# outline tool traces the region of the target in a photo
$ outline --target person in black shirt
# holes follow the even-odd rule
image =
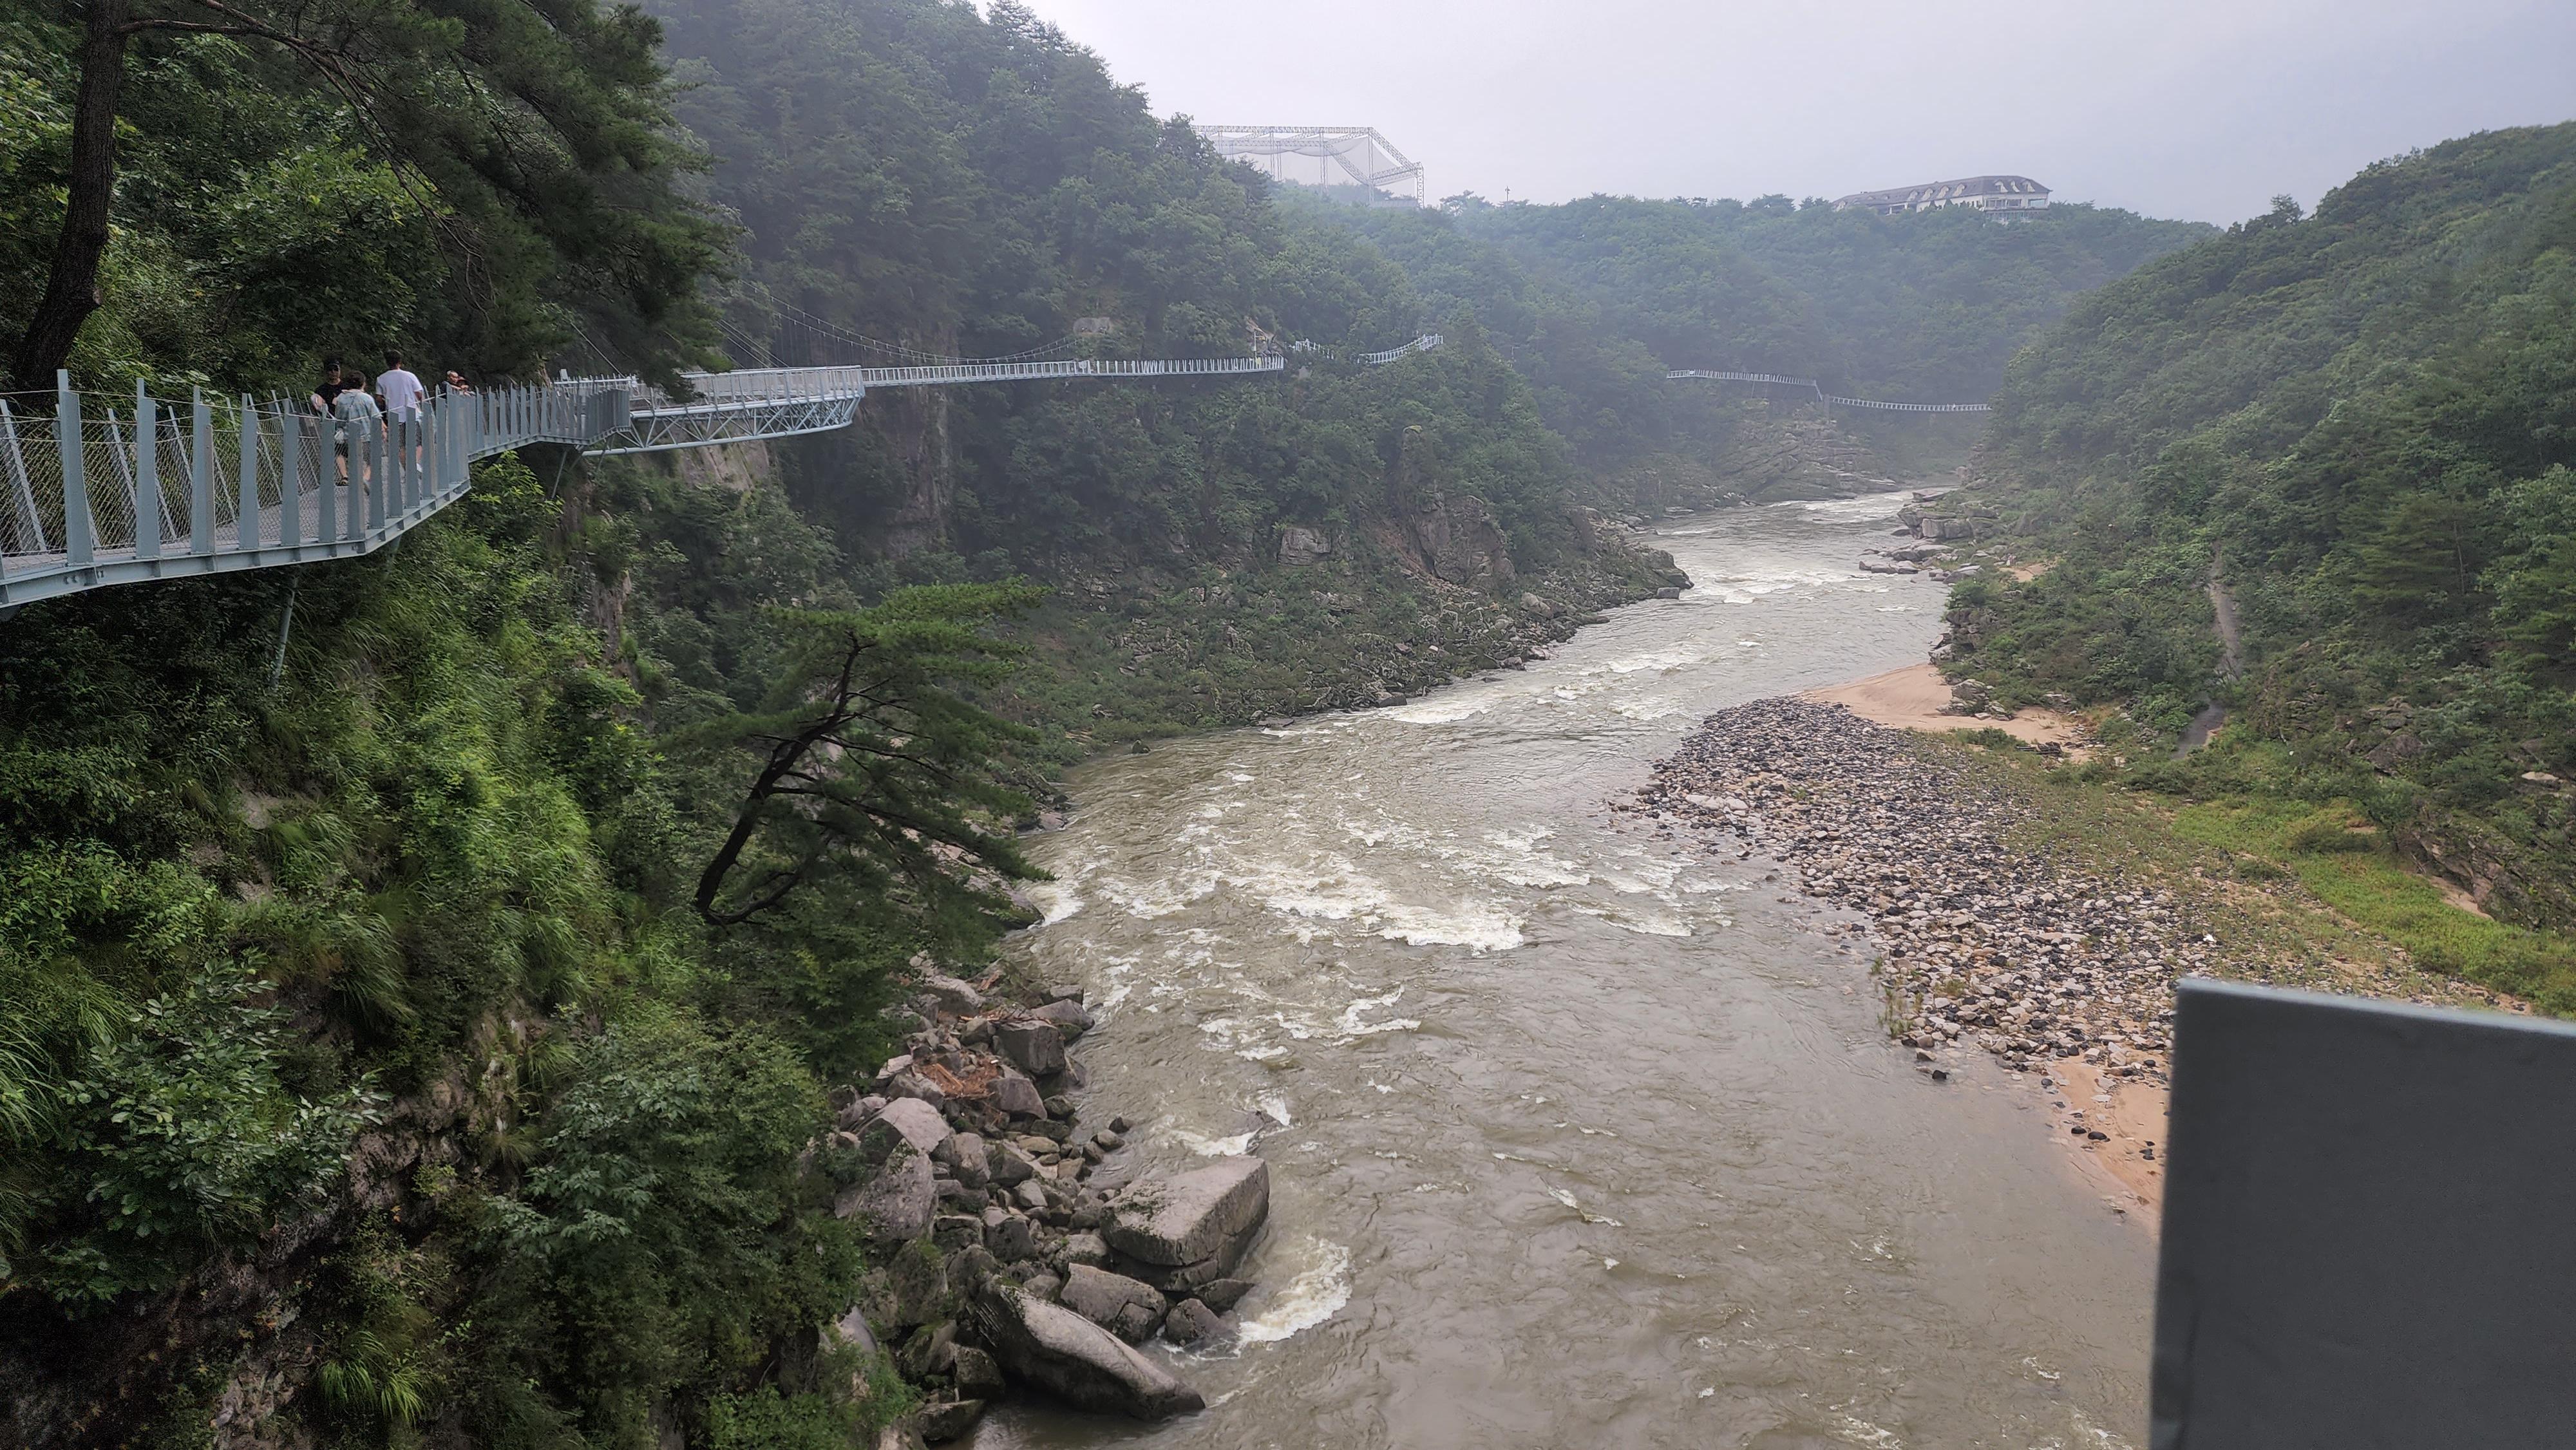
[[[331,357],[324,360],[321,381],[312,394],[310,400],[316,412],[326,415],[332,414],[334,401],[340,393],[356,386],[354,382],[346,381],[339,358]]]

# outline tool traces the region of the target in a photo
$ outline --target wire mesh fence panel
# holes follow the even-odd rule
[[[20,417],[0,400],[0,568],[6,568],[8,555],[50,559],[66,547],[64,500],[53,420],[38,416]]]
[[[152,431],[156,457],[152,483],[156,491],[164,553],[187,553],[191,534],[191,513],[189,493],[191,473],[191,451],[178,413],[156,403],[152,410]]]
[[[136,543],[134,459],[125,426],[112,410],[95,421],[83,418],[81,442],[85,473],[89,481],[89,503],[95,546],[101,550],[131,549]]]

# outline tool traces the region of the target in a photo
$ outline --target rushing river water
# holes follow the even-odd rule
[[[1272,1164],[1273,1211],[1236,1350],[1174,1359],[1212,1408],[1161,1427],[1015,1408],[980,1428],[978,1450],[1012,1447],[1804,1447],[2127,1447],[2142,1419],[2153,1246],[2071,1173],[2031,1090],[1981,1066],[1936,1085],[1884,1039],[1866,963],[1820,931],[1833,917],[1748,860],[1607,812],[1710,709],[1919,662],[1938,625],[1940,585],[1854,570],[1859,549],[1887,536],[1896,498],[1739,510],[1667,527],[1666,542],[1697,588],[1620,611],[1527,669],[1463,682],[1402,707],[1188,739],[1090,767],[1074,779],[1075,819],[1038,843],[1050,921],[1014,942],[1049,979],[1085,984],[1103,1024],[1083,1042],[1091,1118],[1134,1117],[1133,1152],[1162,1169],[1248,1149]]]

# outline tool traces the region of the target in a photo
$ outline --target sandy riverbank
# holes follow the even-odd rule
[[[1903,668],[1838,685],[1805,692],[1797,698],[1821,704],[1842,706],[1864,720],[1891,728],[1926,731],[1969,731],[1994,728],[2031,744],[2054,744],[2074,750],[2089,738],[2078,720],[2052,711],[2026,708],[2010,719],[1986,719],[1944,712],[1953,700],[1951,688],[1935,666],[1927,663]]]
[[[2078,1057],[2055,1065],[2048,1098],[2064,1127],[2086,1126],[2086,1134],[2064,1133],[2079,1168],[2122,1207],[2140,1210],[2139,1219],[2152,1227],[2161,1204],[2162,1165],[2151,1153],[2164,1142],[2168,1092],[2160,1081],[2104,1076]],[[1959,732],[1993,727],[2031,744],[2053,743],[2079,755],[2087,738],[2080,721],[2048,710],[2023,710],[2010,720],[1985,720],[1945,712],[1952,700],[1951,688],[1935,666],[1925,663],[1803,693],[1798,699],[1843,707],[1867,721],[1890,728],[1930,732]],[[2020,578],[2035,577],[2047,565],[2012,571]],[[2111,1134],[2107,1140],[2093,1140],[2088,1134],[2096,1128]]]
[[[1665,761],[1633,807],[1678,826],[1725,833],[1713,850],[1741,842],[1795,868],[1806,893],[1863,916],[1836,929],[1866,934],[1895,1039],[1935,1081],[1945,1081],[1977,1053],[2048,1093],[2053,1132],[2122,1212],[2150,1224],[2159,1201],[2172,985],[2178,975],[2212,965],[2211,942],[2188,923],[2182,904],[2165,891],[2102,878],[2064,861],[2030,857],[2009,840],[2028,808],[1966,779],[1958,762],[1916,749],[1903,731],[1812,698],[1762,700],[1716,713]],[[1897,671],[1843,687],[1887,715],[1946,730],[1961,719],[1921,708],[1923,671]]]
[[[2106,1197],[2152,1231],[2157,1225],[2161,1210],[2164,1165],[2162,1155],[2169,1113],[2169,1089],[2164,1082],[2106,1077],[2081,1059],[2062,1061],[2052,1069],[2049,1100],[2080,1171],[2103,1187]],[[2094,1140],[2088,1135],[2093,1129],[2107,1133],[2107,1140]],[[2080,1125],[2089,1130],[2080,1138],[2068,1130]],[[2081,1123],[2072,1115],[2081,1110]]]

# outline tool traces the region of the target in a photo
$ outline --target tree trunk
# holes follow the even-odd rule
[[[21,390],[44,391],[50,389],[55,371],[65,365],[82,325],[99,304],[98,269],[110,239],[110,215],[115,179],[115,132],[133,0],[90,0],[80,55],[80,80],[75,103],[68,172],[68,204],[44,293],[11,360],[10,379]]]

